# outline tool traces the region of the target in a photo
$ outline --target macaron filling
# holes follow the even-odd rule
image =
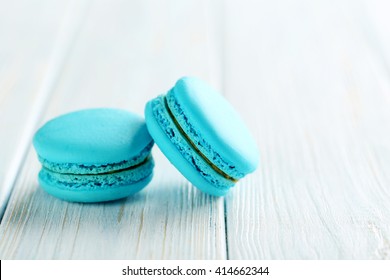
[[[143,161],[133,166],[118,170],[114,170],[102,173],[81,174],[66,172],[55,172],[44,167],[43,166],[39,174],[39,179],[46,182],[55,182],[58,187],[66,189],[71,188],[83,189],[100,188],[109,188],[133,184],[141,181],[151,175],[154,166],[154,162],[152,156],[147,156]]]
[[[171,110],[167,101],[167,97],[165,97],[164,100],[164,104],[168,113],[176,127],[184,138],[188,143],[196,152],[201,158],[209,164],[212,169],[225,178],[235,183],[239,180],[230,176],[211,162],[200,150],[185,132],[173,114]]]
[[[58,173],[83,174],[100,174],[104,173],[124,170],[128,168],[131,168],[145,161],[145,160],[149,155],[154,143],[152,140],[138,155],[130,159],[114,163],[105,164],[101,164],[75,163],[55,163],[43,158],[38,155],[38,158],[44,168],[53,172]]]
[[[175,119],[178,126],[182,128],[183,134],[189,139],[193,139],[192,143],[197,150],[214,166],[227,176],[231,178],[236,182],[240,179],[244,177],[246,173],[240,171],[234,164],[227,161],[215,150],[215,148],[210,145],[196,127],[192,124],[190,122],[182,108],[175,98],[175,88],[172,88],[166,95],[165,97],[168,110],[172,113],[172,118]]]
[[[222,176],[223,172],[216,172],[217,166],[212,167],[214,164],[202,153],[197,149],[183,129],[178,122],[169,106],[165,96],[159,96],[151,101],[151,105],[154,116],[160,127],[165,133],[166,135],[187,161],[198,171],[200,175],[217,188],[224,189],[229,188],[234,186],[236,179],[229,176]]]

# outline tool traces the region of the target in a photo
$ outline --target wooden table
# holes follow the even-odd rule
[[[390,1],[369,0],[287,1],[205,1],[194,0],[140,1],[87,0],[61,1],[0,0],[0,192],[1,219],[0,232],[0,258],[5,259],[390,259]],[[68,203],[49,196],[38,187],[37,176],[40,166],[31,144],[31,137],[38,127],[54,116],[81,108],[98,107],[119,107],[143,114],[144,104],[151,98],[168,90],[178,78],[185,75],[199,76],[220,90],[234,105],[253,132],[261,151],[261,166],[257,171],[244,179],[224,198],[214,198],[200,193],[175,169],[156,147],[152,150],[156,160],[155,177],[145,190],[127,199],[110,203],[94,204]]]

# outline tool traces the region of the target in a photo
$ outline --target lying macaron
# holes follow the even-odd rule
[[[78,111],[66,114],[51,120],[42,126],[36,133],[32,141],[42,165],[38,178],[41,187],[50,194],[64,200],[79,202],[98,202],[114,200],[126,197],[139,191],[151,181],[154,162],[150,153],[154,142],[148,132],[144,120],[140,117],[130,112],[124,110],[105,108],[97,108]]]
[[[217,196],[222,196],[242,178],[247,174],[253,172],[259,164],[259,153],[256,144],[247,127],[233,108],[222,96],[204,82],[196,78],[186,77],[177,81],[176,85],[165,95],[161,95],[147,103],[145,110],[145,117],[148,129],[155,142],[170,161],[191,183],[204,192]]]

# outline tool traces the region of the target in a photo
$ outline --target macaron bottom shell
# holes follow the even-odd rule
[[[154,106],[160,97],[162,100],[162,96],[149,102],[148,102],[145,108],[145,116],[146,122],[149,132],[157,145],[168,159],[182,174],[185,177],[195,186],[203,192],[215,196],[224,196],[234,184],[232,182],[225,185],[216,185],[205,178],[206,175],[210,178],[220,180],[224,180],[221,176],[209,168],[209,172],[205,175],[204,171],[199,170],[192,164],[189,161],[179,150],[167,135],[161,123],[155,118],[153,105]],[[193,157],[196,157],[196,152],[193,150]],[[207,166],[207,162],[203,162],[203,166]],[[175,133],[177,137],[180,137],[179,133]]]
[[[98,174],[80,174],[62,173],[54,172],[46,168],[42,168],[38,176],[39,182],[43,189],[54,196],[61,199],[76,202],[99,202],[115,200],[129,196],[139,191],[151,181],[153,175],[154,161],[150,155],[140,164],[126,169]]]
[[[137,182],[124,185],[107,188],[95,188],[91,189],[85,188],[78,189],[64,188],[59,188],[55,182],[51,182],[44,180],[40,175],[38,178],[39,183],[42,188],[49,194],[62,200],[73,202],[89,203],[104,202],[116,200],[127,197],[136,193],[140,191],[149,184],[153,177],[153,173],[147,177]]]

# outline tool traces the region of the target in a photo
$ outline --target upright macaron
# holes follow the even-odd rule
[[[50,194],[64,200],[79,202],[98,202],[114,200],[126,197],[139,191],[149,183],[152,177],[154,164],[151,154],[151,150],[154,143],[148,132],[144,119],[139,116],[125,110],[106,108],[97,108],[78,111],[62,115],[49,121],[40,128],[34,136],[33,143],[42,166],[38,177],[41,187]]]
[[[145,118],[149,132],[161,150],[171,162],[191,183],[204,192],[217,196],[222,196],[241,179],[247,174],[252,172],[257,168],[259,161],[259,153],[256,143],[248,129],[238,114],[225,98],[204,82],[196,78],[185,77],[178,80],[174,87],[166,93],[148,102],[145,108]]]

